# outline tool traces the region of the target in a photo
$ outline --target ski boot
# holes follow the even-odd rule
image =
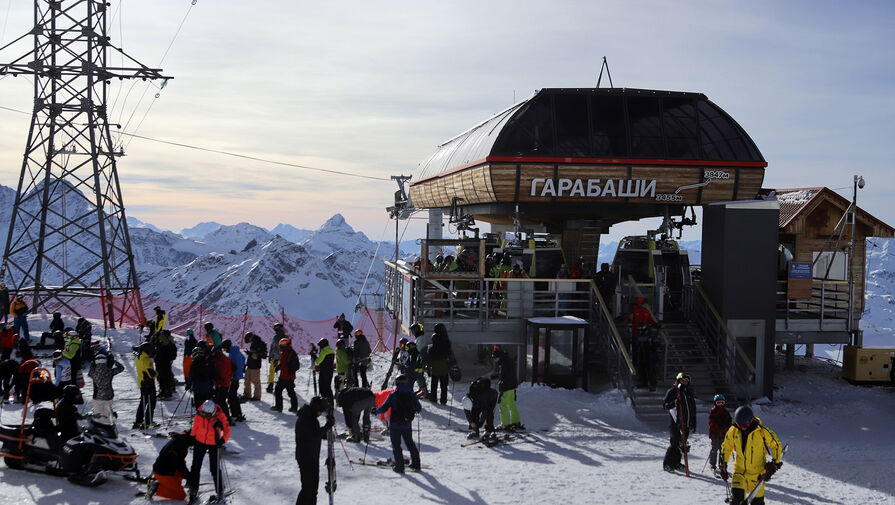
[[[480,435],[479,430],[473,430],[468,433],[468,434],[466,438],[470,440],[476,439],[480,438]]]

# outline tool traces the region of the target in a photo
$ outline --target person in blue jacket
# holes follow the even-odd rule
[[[412,387],[413,382],[411,377],[407,375],[401,375],[396,380],[396,390],[389,395],[381,406],[377,409],[377,413],[381,414],[391,409],[389,430],[393,451],[394,462],[393,469],[396,473],[404,474],[404,462],[401,444],[402,439],[407,446],[411,457],[410,469],[418,471],[421,466],[419,451],[413,440],[412,431],[412,423],[416,413],[421,412],[421,406],[417,397],[413,392]]]
[[[228,393],[228,403],[230,407],[232,422],[244,422],[246,419],[242,412],[238,393],[240,381],[243,379],[246,360],[245,356],[237,346],[233,346],[230,340],[228,339],[222,341],[221,346],[224,352],[227,352],[233,368],[233,373],[230,386]]]

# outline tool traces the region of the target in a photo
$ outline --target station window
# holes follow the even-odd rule
[[[693,98],[687,97],[666,97],[663,101],[663,116],[665,137],[668,157],[676,159],[700,159],[698,142],[696,109]]]
[[[556,129],[557,151],[561,155],[582,156],[590,155],[592,151],[590,147],[587,101],[587,97],[582,95],[567,95],[559,94],[554,96],[554,117]]]
[[[630,123],[631,147],[631,155],[637,157],[658,157],[665,156],[664,142],[663,141],[659,97],[628,97],[628,115]]]
[[[624,104],[622,96],[593,96],[591,103],[592,137],[594,154],[598,156],[628,156],[628,151],[624,115]]]
[[[554,154],[552,109],[547,95],[542,95],[532,100],[509,122],[496,142],[492,151],[492,155],[527,156],[549,156]]]

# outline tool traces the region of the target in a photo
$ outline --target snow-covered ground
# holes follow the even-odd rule
[[[347,464],[364,457],[365,445],[348,443],[336,449],[338,484],[334,502],[356,504],[555,504],[559,503],[662,504],[724,503],[725,485],[703,468],[710,447],[704,418],[700,419],[690,458],[693,478],[664,472],[660,465],[668,440],[663,427],[648,426],[636,419],[620,392],[590,393],[525,385],[518,390],[520,413],[531,435],[507,445],[459,447],[466,440],[458,404],[466,384],[456,386],[453,406],[424,403],[419,429],[423,463],[432,468],[400,476],[384,468]],[[778,365],[775,400],[756,406],[756,412],[789,446],[785,464],[768,486],[767,503],[806,504],[895,504],[895,482],[892,478],[895,405],[895,388],[853,386],[839,378],[839,369],[818,361],[800,361],[802,371],[785,371]],[[226,469],[235,494],[229,499],[232,504],[262,503],[271,505],[293,503],[299,489],[298,470],[294,460],[294,414],[271,412],[272,395],[265,393],[262,402],[242,404],[249,421],[235,425],[229,445],[241,454],[226,456]],[[144,486],[114,476],[99,488],[81,488],[59,477],[8,469],[0,463],[0,504],[145,504],[134,494]],[[114,341],[113,349],[127,369],[114,380],[120,432],[138,449],[140,470],[147,474],[165,439],[136,437],[130,429],[138,399],[131,348],[140,338],[134,330],[109,331]],[[366,454],[367,461],[391,457],[390,442],[375,432]],[[311,396],[309,359],[304,357],[296,384],[301,403]],[[3,407],[2,420],[11,424],[20,416],[17,404]],[[170,415],[178,401],[161,402],[156,419]],[[374,384],[385,374],[385,356],[375,359]],[[91,386],[89,378],[84,395],[89,410]],[[322,482],[317,503],[327,503]],[[336,415],[339,431],[345,430],[341,412]],[[186,421],[175,420],[173,428],[186,429]],[[206,464],[201,480],[211,480]]]

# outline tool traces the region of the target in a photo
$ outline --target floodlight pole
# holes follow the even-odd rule
[[[848,267],[849,293],[848,322],[848,330],[852,337],[852,344],[857,347],[862,347],[863,342],[858,330],[855,326],[855,320],[854,316],[855,308],[855,284],[854,273],[856,238],[857,207],[856,202],[858,189],[864,187],[865,182],[862,176],[854,175],[853,182],[853,198],[850,209],[851,219],[851,234],[849,244],[849,263]]]

